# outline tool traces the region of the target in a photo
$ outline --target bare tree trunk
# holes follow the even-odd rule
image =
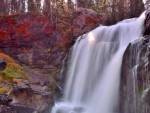
[[[28,5],[29,6],[28,9],[30,11],[35,11],[36,5],[34,1],[35,0],[29,0]]]
[[[18,6],[19,12],[22,12],[23,10],[23,0],[19,0],[18,2]]]

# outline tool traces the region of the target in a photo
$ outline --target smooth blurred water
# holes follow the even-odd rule
[[[145,12],[137,19],[131,19],[125,20],[115,25],[109,27],[105,26],[101,26],[95,29],[87,34],[80,36],[74,45],[72,51],[69,67],[67,74],[67,79],[64,92],[63,102],[57,102],[53,108],[51,113],[117,113],[118,105],[118,94],[120,79],[120,73],[122,61],[123,54],[128,44],[138,38],[142,36],[143,25],[145,16]]]

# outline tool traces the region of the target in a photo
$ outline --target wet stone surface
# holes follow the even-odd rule
[[[4,61],[1,57],[0,60],[0,71],[4,70],[6,67],[7,63],[5,61],[5,59]]]

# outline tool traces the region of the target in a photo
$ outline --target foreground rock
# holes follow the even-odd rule
[[[12,91],[11,91],[9,96],[5,94],[1,95],[0,96],[0,112],[5,113],[15,113],[13,112],[20,113],[34,113],[32,112],[39,113],[50,113],[52,107],[54,103],[53,102],[53,97],[51,93],[45,91],[46,89],[45,87],[41,87],[35,84],[31,84],[24,80],[20,79],[16,79],[16,82],[15,80],[14,85]]]
[[[145,25],[144,37],[146,35],[150,35],[150,10],[149,10],[147,11],[146,12],[146,19],[144,25],[145,23],[144,27]]]
[[[12,100],[9,96],[5,94],[1,94],[0,97],[0,105],[9,105],[10,102],[12,102]]]

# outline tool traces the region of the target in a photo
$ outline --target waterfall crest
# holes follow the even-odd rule
[[[101,26],[95,29],[87,34],[80,36],[74,45],[72,50],[71,57],[67,74],[67,79],[64,92],[63,102],[56,103],[52,110],[52,113],[113,113],[117,112],[118,96],[119,85],[120,79],[120,73],[122,61],[123,54],[125,50],[127,45],[131,42],[142,36],[142,33],[145,13],[143,13],[138,19],[134,18],[135,19],[128,19],[121,22],[115,25],[109,27],[105,26]]]

